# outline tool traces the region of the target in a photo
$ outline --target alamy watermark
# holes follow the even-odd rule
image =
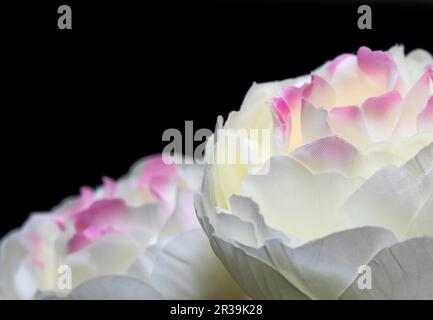
[[[72,288],[72,271],[70,266],[68,265],[60,265],[57,270],[58,277],[57,278],[57,288],[60,290],[71,290]]]
[[[222,128],[222,118],[219,117],[217,128],[214,135],[210,129],[202,128],[194,131],[193,121],[185,121],[185,127],[184,132],[174,128],[167,129],[163,132],[162,141],[169,143],[164,147],[162,154],[164,163],[169,164],[190,164],[194,163],[201,164],[224,164],[233,165],[238,164],[247,166],[249,173],[254,174],[262,174],[266,173],[266,160],[271,157],[272,134],[271,129],[266,129],[252,128],[248,129],[242,128],[237,129],[229,128]],[[189,155],[184,158],[174,156],[182,154]],[[208,140],[212,137],[214,144]],[[206,148],[209,142],[209,149]]]
[[[60,14],[57,23],[58,28],[62,30],[67,29],[72,29],[72,10],[70,6],[68,5],[62,5],[58,7],[57,13]]]
[[[364,30],[366,29],[371,30],[372,28],[372,11],[370,6],[366,5],[361,5],[360,7],[359,5],[357,12],[362,15],[358,18],[357,24],[359,29]]]
[[[357,281],[357,285],[360,290],[368,290],[372,289],[372,271],[370,266],[366,265],[360,265],[358,269],[358,274],[359,276]]]

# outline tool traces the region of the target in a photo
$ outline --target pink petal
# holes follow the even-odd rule
[[[391,136],[393,131],[399,120],[401,113],[401,105],[402,99],[398,91],[391,91],[381,96],[369,98],[363,103],[362,108],[368,133],[370,137],[373,141],[381,141],[388,140]]]
[[[282,97],[288,108],[288,111],[290,111],[300,107],[301,105],[301,100],[303,92],[306,86],[305,84],[304,86],[297,88],[299,87],[294,87],[294,86],[283,89],[283,92]]]
[[[81,188],[80,189],[80,197],[79,199],[81,208],[82,207],[86,207],[90,205],[94,202],[95,198],[93,192],[93,190],[89,187],[83,187]]]
[[[290,114],[290,110],[284,99],[281,97],[277,97],[272,99],[271,108],[272,113],[274,116],[275,121],[276,119],[276,124],[280,127],[285,128],[287,125],[288,119]]]
[[[82,249],[91,243],[91,240],[87,238],[84,234],[80,233],[76,233],[68,242],[68,253],[73,253],[78,251]]]
[[[387,52],[379,51],[373,51],[366,47],[361,47],[357,53],[358,65],[361,70],[372,80],[384,88],[394,88],[395,83],[398,79],[398,71],[396,66],[391,56]]]
[[[88,209],[78,213],[74,216],[74,223],[76,232],[81,232],[86,229],[92,226],[96,226],[100,227],[112,225],[124,225],[130,221],[129,219],[132,217],[130,210],[125,204],[123,200],[119,199],[103,199],[105,200],[100,200],[91,205]]]
[[[164,164],[162,155],[158,155],[152,157],[146,161],[144,172],[140,180],[141,185],[149,185],[152,179],[157,176],[168,177],[174,176],[176,173],[176,166],[172,164]]]
[[[140,187],[147,187],[153,194],[156,198],[163,201],[167,207],[167,211],[170,212],[174,207],[176,199],[175,200],[176,194],[175,195],[176,187],[176,171],[177,173],[176,165],[172,164],[165,164],[161,155],[157,155],[146,161],[144,168],[144,172],[140,180]]]

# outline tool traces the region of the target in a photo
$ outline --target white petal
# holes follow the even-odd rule
[[[16,276],[17,271],[24,262],[28,254],[26,248],[22,245],[19,231],[13,231],[1,240],[0,254],[0,281],[4,296],[8,299],[20,299],[31,298],[35,291],[35,287],[31,284],[34,280],[28,283],[20,281],[22,279],[17,279]]]
[[[358,287],[358,279],[354,281],[341,297],[341,299],[390,299],[405,300],[424,299],[433,300],[433,237],[425,237],[411,239],[384,249],[376,255],[368,265],[371,269],[372,283],[372,288],[363,290]]]
[[[410,160],[405,164],[405,168],[414,176],[419,179],[422,179],[429,171],[433,170],[433,142],[427,146],[420,150],[416,156]]]
[[[302,245],[288,241],[284,238],[279,238],[275,235],[256,247],[242,242],[242,237],[236,237],[235,233],[225,232],[223,240],[214,227],[218,225],[223,217],[228,215],[217,214],[213,211],[207,211],[204,217],[205,208],[202,201],[197,201],[196,205],[198,214],[209,237],[213,248],[230,272],[250,297],[261,299],[296,299],[315,298],[334,299],[338,297],[356,276],[359,265],[368,262],[381,249],[397,241],[392,232],[379,228],[366,227],[353,230],[348,230],[330,235],[324,238],[312,241]],[[233,213],[232,222],[237,220],[236,225],[250,223],[243,221]],[[259,207],[246,205],[243,209],[257,211]],[[260,212],[250,213],[250,217],[260,217]],[[245,197],[236,201],[248,201]],[[225,228],[217,228],[222,232]]]
[[[407,233],[406,238],[418,237],[423,236],[433,236],[433,193],[416,215],[410,225]]]
[[[110,233],[100,238],[83,249],[67,256],[64,263],[72,268],[72,286],[74,287],[91,278],[98,276],[117,274],[125,274],[131,264],[135,259],[143,250],[137,243],[135,239],[130,235],[118,233]]]
[[[328,112],[324,109],[318,109],[310,103],[304,100],[302,105],[301,116],[301,122],[303,143],[306,144],[310,143],[320,138],[332,135],[332,133],[329,127],[327,120],[328,116]]]

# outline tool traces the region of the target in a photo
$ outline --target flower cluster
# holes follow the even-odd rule
[[[342,54],[307,75],[292,79],[253,85],[247,94],[239,111],[232,112],[227,120],[207,142],[205,164],[165,164],[162,156],[152,156],[141,161],[124,177],[116,181],[104,177],[102,186],[95,188],[83,187],[79,196],[66,200],[49,212],[32,214],[21,229],[15,230],[2,239],[0,250],[0,298],[11,299],[53,298],[84,299],[259,299],[433,299],[433,59],[427,51],[417,50],[405,55],[403,47],[396,46],[387,51],[373,51],[363,46],[354,54]],[[358,285],[359,268],[371,270],[373,285],[366,290]],[[70,269],[69,289],[59,285],[59,270],[65,266]],[[234,144],[224,144],[224,135],[235,137]],[[226,163],[212,160],[226,156],[234,160]],[[261,131],[271,132],[271,136],[256,134]]]

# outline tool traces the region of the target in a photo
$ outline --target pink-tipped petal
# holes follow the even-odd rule
[[[392,58],[389,53],[381,51],[373,51],[366,47],[361,47],[357,53],[358,65],[364,74],[371,79],[374,83],[378,84],[384,88],[388,88],[390,89],[394,87],[398,79],[398,71],[396,66]]]
[[[275,134],[277,148],[281,149],[282,152],[287,149],[290,139],[292,125],[291,110],[284,99],[280,97],[272,99],[271,107],[271,111],[273,116],[274,122],[274,126],[276,131]],[[287,95],[287,99],[291,102],[295,102],[295,97],[296,91],[290,90],[291,95]]]
[[[359,149],[363,149],[370,143],[369,139],[362,114],[361,109],[356,106],[349,106],[347,107],[341,107],[332,109],[330,113],[329,112],[328,122],[332,131],[336,134],[342,138],[355,146]]]
[[[332,67],[333,71],[329,81],[336,93],[336,105],[340,106],[351,105],[359,105],[368,97],[381,94],[385,91],[382,89],[373,88],[369,83],[368,79],[359,68],[356,55],[345,55],[345,57],[338,59],[338,63],[334,63]]]
[[[273,115],[275,120],[275,124],[280,127],[284,128],[287,124],[290,112],[290,110],[284,99],[281,97],[277,97],[272,100],[271,109]]]
[[[401,105],[402,99],[398,91],[391,91],[381,96],[369,98],[363,103],[362,108],[365,120],[367,130],[371,139],[374,141],[383,141],[390,138],[394,129],[398,122],[401,114]]]
[[[289,111],[293,110],[300,107],[301,105],[301,101],[302,95],[306,85],[299,87],[292,86],[283,89],[282,99],[283,99],[287,106]]]
[[[75,229],[77,232],[81,232],[88,228],[92,226],[96,226],[100,227],[112,225],[122,225],[131,221],[127,218],[131,217],[130,209],[126,206],[123,200],[119,199],[106,199],[97,201],[93,204],[87,209],[81,212],[77,213],[74,217],[75,224]]]
[[[158,155],[149,159],[146,163],[144,168],[144,172],[140,180],[140,186],[148,188],[154,196],[158,199],[163,201],[167,207],[167,212],[170,212],[174,207],[176,199],[176,193],[175,195],[176,186],[173,180],[177,177],[175,177],[177,170],[176,165],[172,164],[168,164],[164,163],[162,156]]]
[[[140,184],[148,186],[152,183],[152,180],[156,177],[165,177],[167,181],[176,174],[176,166],[173,164],[168,164],[164,163],[162,155],[158,155],[151,158],[147,160],[144,168],[144,172],[140,180]]]

